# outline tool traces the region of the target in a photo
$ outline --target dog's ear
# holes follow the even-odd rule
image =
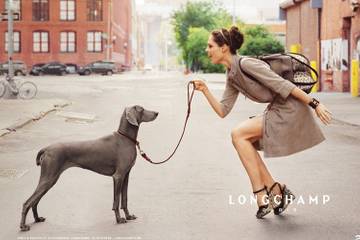
[[[139,126],[135,113],[134,109],[133,109],[129,107],[127,108],[125,108],[125,113],[127,121],[131,124],[135,126]]]

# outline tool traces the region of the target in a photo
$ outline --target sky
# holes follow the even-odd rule
[[[235,10],[236,16],[241,18],[244,22],[254,22],[261,21],[265,19],[274,19],[278,18],[279,14],[279,4],[285,0],[216,0],[222,3],[224,7],[228,10],[231,15],[234,11],[234,1],[235,3]],[[165,0],[135,0],[137,8],[141,13],[148,14],[157,14],[166,16],[170,15],[172,11],[178,8],[182,4],[186,3],[187,0],[171,0],[173,1]]]

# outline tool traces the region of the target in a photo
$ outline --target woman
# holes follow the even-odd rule
[[[264,150],[264,157],[277,157],[289,155],[298,152],[316,145],[323,141],[324,137],[313,116],[311,108],[315,110],[316,114],[325,125],[331,122],[331,114],[324,105],[313,99],[289,81],[284,79],[271,70],[268,65],[258,59],[238,56],[236,52],[243,44],[244,37],[237,27],[232,26],[230,30],[223,29],[214,31],[210,34],[206,51],[213,64],[223,64],[227,70],[226,87],[220,102],[213,96],[204,82],[200,80],[195,80],[195,89],[202,92],[215,112],[223,119],[231,111],[238,96],[239,92],[254,101],[264,103],[269,103],[263,115],[251,118],[239,124],[231,131],[232,142],[250,179],[259,208],[256,214],[256,218],[262,218],[273,210],[276,215],[280,214],[295,197],[286,186],[275,181],[266,167],[257,150]],[[239,59],[243,71],[259,80],[257,82],[249,78],[239,69]]]

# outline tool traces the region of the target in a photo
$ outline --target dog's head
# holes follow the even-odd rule
[[[134,106],[125,108],[125,115],[127,120],[131,125],[138,126],[143,122],[149,122],[155,120],[158,115],[158,112],[152,111],[147,110],[142,107],[138,105],[136,105]]]

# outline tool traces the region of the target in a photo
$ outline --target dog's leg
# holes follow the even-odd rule
[[[20,226],[21,231],[26,231],[31,230],[29,226],[25,224],[26,222],[26,217],[28,212],[30,208],[32,208],[35,220],[35,222],[41,222],[45,220],[45,218],[38,217],[37,210],[37,206],[40,200],[47,192],[57,181],[62,171],[61,164],[56,164],[56,161],[49,161],[43,160],[41,167],[41,173],[39,183],[35,191],[32,195],[23,205],[22,216]]]
[[[122,185],[121,196],[121,207],[123,210],[125,214],[126,218],[126,220],[132,220],[136,219],[136,216],[134,215],[130,215],[127,206],[127,200],[128,186],[128,182],[130,170],[126,175],[124,181]]]
[[[45,195],[48,190],[56,183],[57,179],[58,178],[56,178],[51,181],[43,180],[45,179],[40,179],[39,185],[38,186],[33,194],[23,205],[22,216],[20,226],[21,231],[26,231],[30,230],[30,226],[26,225],[26,216],[30,208],[35,208],[34,216],[35,218],[35,222],[41,222],[45,220],[45,218],[41,218],[37,216],[37,205],[43,195]]]
[[[124,177],[121,175],[116,173],[113,175],[114,189],[114,196],[113,209],[112,209],[115,213],[115,215],[117,223],[126,223],[126,219],[121,217],[119,210],[120,194],[121,188],[123,181]]]
[[[36,202],[32,208],[33,214],[35,221],[36,222],[44,222],[45,220],[45,218],[43,217],[39,217],[38,214],[37,210],[37,206],[40,200]]]

